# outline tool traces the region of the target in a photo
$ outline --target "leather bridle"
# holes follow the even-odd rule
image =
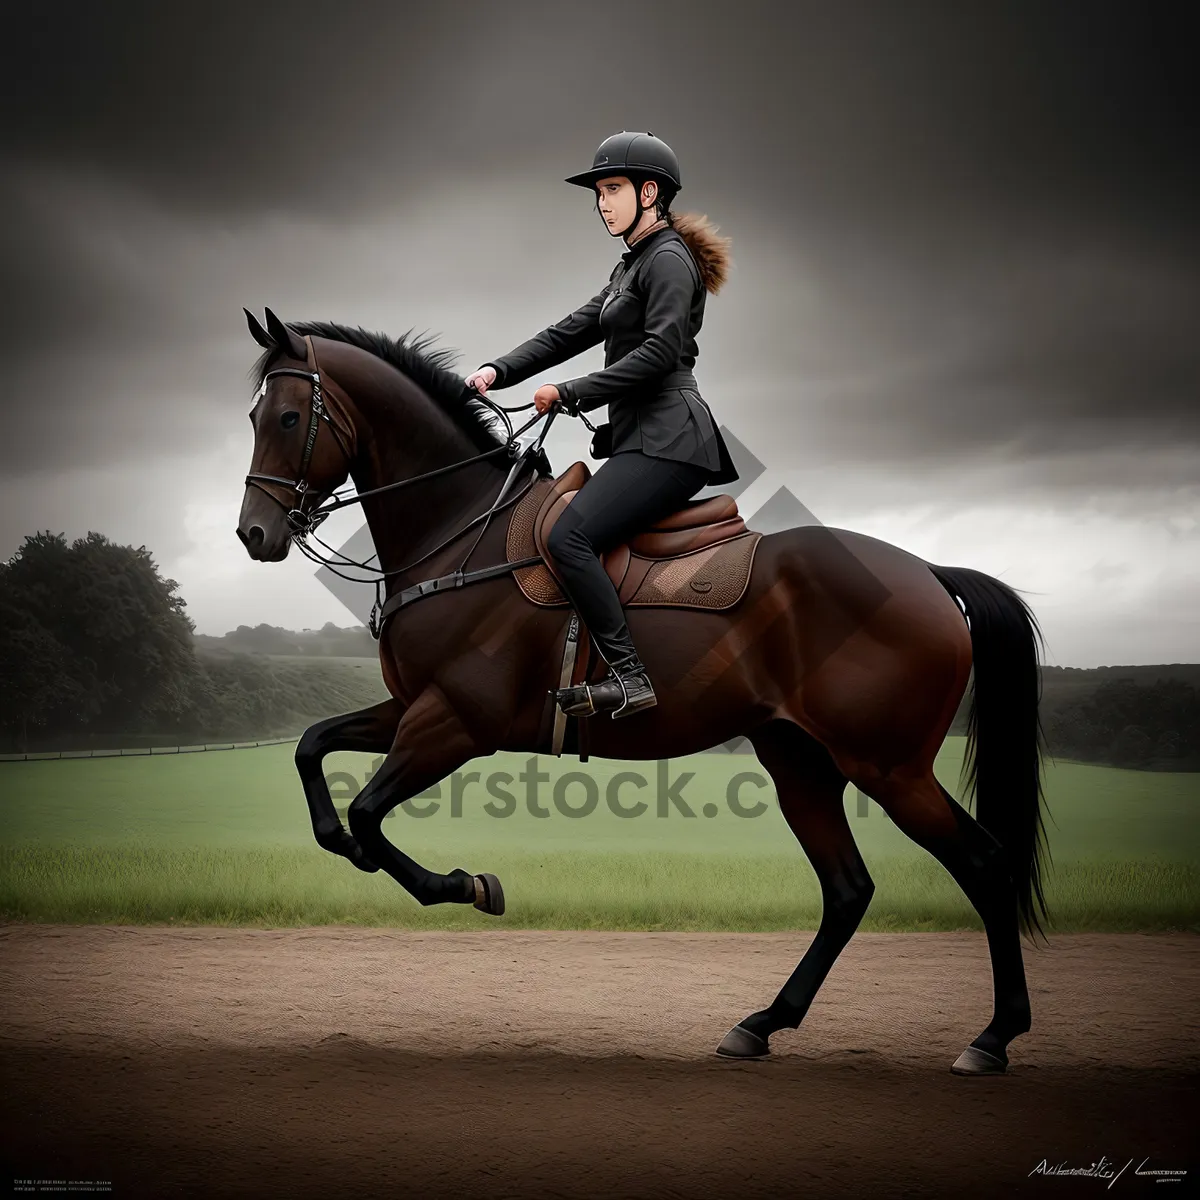
[[[557,403],[546,413],[547,420],[535,442],[523,447],[516,438],[544,415],[539,413],[514,432],[506,414],[530,408],[532,403],[507,409],[472,391],[473,397],[500,414],[509,431],[509,439],[491,450],[422,474],[343,497],[330,493],[306,510],[306,500],[314,494],[306,478],[322,419],[328,423],[349,468],[358,451],[357,430],[327,381],[323,378],[311,336],[306,334],[306,368],[282,367],[265,372],[257,397],[263,396],[272,377],[291,376],[308,379],[312,387],[309,426],[296,479],[256,472],[247,473],[245,483],[258,487],[285,509],[293,542],[311,560],[352,582],[375,582],[376,600],[368,625],[374,637],[379,638],[384,621],[400,608],[427,595],[486,579],[543,561],[537,556],[468,572],[463,570],[494,514],[518,500],[542,474],[552,473],[541,445],[560,407]],[[427,480],[502,453],[515,461],[505,482],[490,508],[412,563],[389,571],[349,559],[323,542],[319,544],[338,556],[337,565],[378,572],[377,580],[355,579],[338,571],[333,560],[324,559],[304,541],[333,511],[373,496]],[[422,582],[384,601],[379,587],[391,576],[404,574],[458,539],[482,521],[483,526],[461,565],[450,575]],[[518,494],[505,499],[527,459],[537,465],[533,478]],[[283,487],[292,490],[296,502],[292,507],[271,489]]]
[[[307,475],[321,421],[327,422],[348,467],[357,454],[357,432],[340,404],[327,405],[325,388],[311,337],[306,335],[306,364],[311,363],[312,369],[282,367],[267,371],[255,399],[263,397],[271,380],[278,377],[289,376],[304,378],[311,382],[310,419],[298,473],[295,479],[255,472],[247,474],[245,482],[258,487],[285,509],[289,524],[294,532],[302,535],[314,529],[333,509],[318,513],[314,511],[306,512],[305,507],[310,491]],[[290,506],[265,484],[291,489],[295,496],[295,506]],[[331,415],[331,407],[336,415]]]

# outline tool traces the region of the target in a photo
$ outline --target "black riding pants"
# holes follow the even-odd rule
[[[652,457],[639,451],[621,451],[606,459],[575,496],[551,529],[547,545],[563,578],[567,597],[593,636],[606,663],[611,666],[636,653],[617,593],[599,560],[599,554],[627,540],[678,509],[708,483],[709,471],[702,465]]]

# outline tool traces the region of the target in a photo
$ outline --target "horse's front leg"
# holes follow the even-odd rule
[[[504,899],[498,880],[491,874],[474,875],[458,867],[446,875],[428,870],[394,847],[382,833],[382,820],[397,805],[427,790],[472,758],[494,753],[495,745],[482,745],[468,733],[439,688],[430,687],[414,700],[401,721],[384,763],[349,807],[348,818],[350,830],[371,861],[388,873],[424,906],[440,903],[471,903],[486,912],[499,916],[504,910]]]
[[[343,826],[338,816],[325,779],[322,764],[325,757],[334,751],[356,751],[385,753],[391,748],[406,707],[394,697],[378,704],[359,711],[323,720],[308,728],[297,745],[295,760],[303,785],[316,841],[325,850],[347,858],[363,872],[375,872],[379,867],[365,855],[359,842]]]

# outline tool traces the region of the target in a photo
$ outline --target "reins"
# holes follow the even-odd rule
[[[508,414],[532,407],[532,403],[506,408],[468,388],[473,398],[499,414],[509,434],[505,442],[490,450],[440,468],[351,495],[330,494],[308,511],[305,506],[311,493],[307,474],[321,421],[326,421],[349,468],[357,452],[357,432],[328,380],[323,379],[311,335],[305,335],[306,365],[312,368],[279,367],[265,373],[258,395],[263,396],[272,377],[291,376],[308,379],[312,387],[309,428],[296,479],[251,472],[245,482],[257,486],[286,510],[292,540],[306,557],[347,581],[376,584],[376,597],[367,626],[377,640],[388,617],[417,599],[542,562],[540,555],[467,572],[463,569],[485,533],[492,516],[520,500],[533,487],[541,473],[550,474],[550,466],[541,446],[560,407],[557,403],[546,414],[537,414],[514,433]],[[413,562],[389,571],[349,558],[317,537],[315,530],[334,511],[373,496],[429,480],[502,453],[515,462],[491,507]],[[416,584],[383,601],[380,590],[389,577],[405,574],[463,536],[482,521],[482,528],[458,568],[450,574]],[[517,438],[543,417],[547,418],[535,442],[521,448]],[[526,464],[536,467],[534,476],[517,493],[505,499]],[[292,488],[296,504],[291,508],[272,491],[274,487]],[[336,569],[341,566],[377,573],[374,579],[355,578]],[[306,543],[309,536],[333,557],[326,559]],[[596,432],[585,416],[578,414],[587,427]]]

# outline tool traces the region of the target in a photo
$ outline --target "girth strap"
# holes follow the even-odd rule
[[[468,584],[494,578],[518,569],[543,563],[541,556],[532,557],[506,562],[467,572],[460,569],[448,575],[425,581],[396,593],[385,601],[379,613],[377,628],[381,631],[386,620],[397,611],[426,596],[460,588]]]

